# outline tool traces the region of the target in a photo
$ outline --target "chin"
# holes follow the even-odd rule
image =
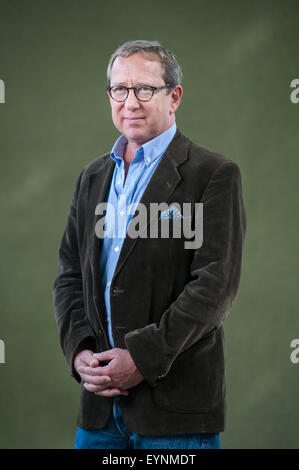
[[[137,142],[142,141],[148,140],[146,136],[145,137],[144,132],[135,132],[131,130],[130,132],[130,130],[125,134],[128,140],[131,141]]]

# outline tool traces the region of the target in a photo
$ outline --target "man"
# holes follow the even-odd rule
[[[182,99],[181,70],[172,53],[156,42],[134,41],[124,44],[112,55],[108,68],[108,92],[114,124],[121,134],[111,151],[87,165],[78,178],[59,252],[60,259],[58,276],[54,284],[54,301],[61,346],[73,376],[82,385],[75,448],[220,448],[219,434],[225,427],[225,360],[223,324],[238,290],[246,222],[239,167],[222,155],[190,141],[176,128],[175,113]],[[202,231],[202,242],[187,246],[185,233],[178,236],[174,222],[189,221],[196,236]],[[165,237],[161,227],[165,221],[173,222],[172,233]],[[137,237],[131,236],[140,212],[144,215],[139,220],[142,226]],[[157,204],[165,208],[159,211],[158,224],[150,211]],[[198,216],[203,207],[202,225]],[[151,230],[155,222],[157,231]]]

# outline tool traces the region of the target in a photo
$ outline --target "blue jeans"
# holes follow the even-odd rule
[[[209,433],[187,434],[176,435],[154,436],[146,436],[135,434],[128,429],[123,420],[119,403],[119,397],[115,396],[113,404],[113,412],[105,428],[98,430],[84,430],[78,426],[75,441],[75,449],[206,449],[220,449],[220,437],[219,433]]]

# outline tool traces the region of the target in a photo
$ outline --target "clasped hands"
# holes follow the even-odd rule
[[[128,350],[119,348],[114,348],[100,353],[95,353],[90,350],[84,350],[77,354],[74,360],[74,366],[84,383],[84,388],[89,391],[101,396],[108,397],[112,397],[118,395],[123,395],[127,396],[129,394],[128,389],[133,387],[143,381],[144,379],[136,367],[131,355]],[[98,365],[103,361],[110,361],[108,365],[102,366]]]

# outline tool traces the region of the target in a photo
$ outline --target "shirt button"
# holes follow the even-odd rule
[[[108,282],[107,285],[109,288],[111,284],[111,282]]]
[[[114,249],[115,252],[118,252],[119,251],[119,247],[117,245]]]
[[[150,162],[150,158],[148,156],[146,160],[148,161],[146,162]]]
[[[117,184],[121,184],[121,180],[119,179],[117,182]]]
[[[121,217],[122,216],[126,213],[122,210],[120,212]]]

